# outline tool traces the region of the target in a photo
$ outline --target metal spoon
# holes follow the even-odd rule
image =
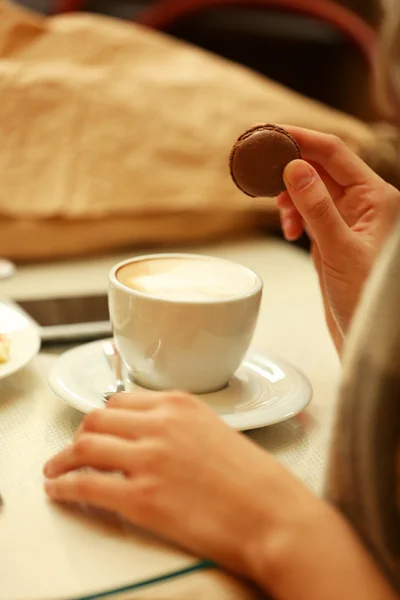
[[[115,378],[115,385],[113,390],[104,393],[103,396],[106,402],[112,395],[116,393],[125,392],[125,384],[123,379],[122,370],[122,362],[117,348],[114,342],[105,342],[103,348],[104,354],[111,369]]]

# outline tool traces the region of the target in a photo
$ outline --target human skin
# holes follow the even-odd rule
[[[114,395],[105,409],[87,414],[72,443],[49,461],[44,468],[47,494],[55,501],[83,502],[117,512],[138,526],[149,530],[203,557],[209,558],[256,583],[275,600],[393,600],[397,598],[349,524],[334,507],[314,495],[276,460],[246,437],[232,430],[199,398],[179,392],[144,393]],[[339,351],[348,329],[363,286],[399,211],[400,194],[369,170],[340,140],[314,132],[287,127],[300,145],[305,160],[291,162],[285,172],[287,191],[278,199],[286,238],[295,240],[301,233],[304,223],[310,233],[330,330]]]
[[[284,175],[287,191],[278,196],[277,203],[281,213],[282,228],[286,238],[292,241],[298,239],[305,226],[312,240],[312,255],[318,273],[328,327],[336,347],[340,353],[363,288],[374,264],[400,213],[400,192],[377,175],[337,137],[292,126],[284,126],[298,143],[304,160],[293,161],[286,167]]]
[[[168,539],[200,556],[215,560],[219,564],[255,582],[276,600],[392,600],[396,597],[347,523],[335,509],[311,493],[278,462],[249,439],[228,427],[206,404],[195,397],[178,392],[146,393],[113,395],[106,409],[93,412],[86,416],[74,442],[45,465],[46,492],[55,501],[82,502],[117,512],[136,525]]]

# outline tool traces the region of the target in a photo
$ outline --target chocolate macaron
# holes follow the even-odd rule
[[[266,124],[253,127],[241,135],[234,145],[230,155],[230,170],[232,178],[237,187],[246,194],[252,197],[272,197],[276,196],[286,189],[283,178],[283,173],[286,166],[293,160],[301,158],[299,146],[290,134],[282,128],[272,124]]]

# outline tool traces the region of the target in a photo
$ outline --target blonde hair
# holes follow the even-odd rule
[[[400,126],[400,0],[381,0],[383,13],[378,61],[376,72],[375,92],[377,102],[386,118]]]

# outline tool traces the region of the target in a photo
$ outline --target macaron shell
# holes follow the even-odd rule
[[[230,157],[230,168],[232,179],[240,190],[252,197],[272,197],[276,196],[286,189],[283,178],[283,172],[288,163],[301,157],[300,149],[294,139],[283,129],[275,125],[261,125],[250,129],[240,136],[233,148]]]

